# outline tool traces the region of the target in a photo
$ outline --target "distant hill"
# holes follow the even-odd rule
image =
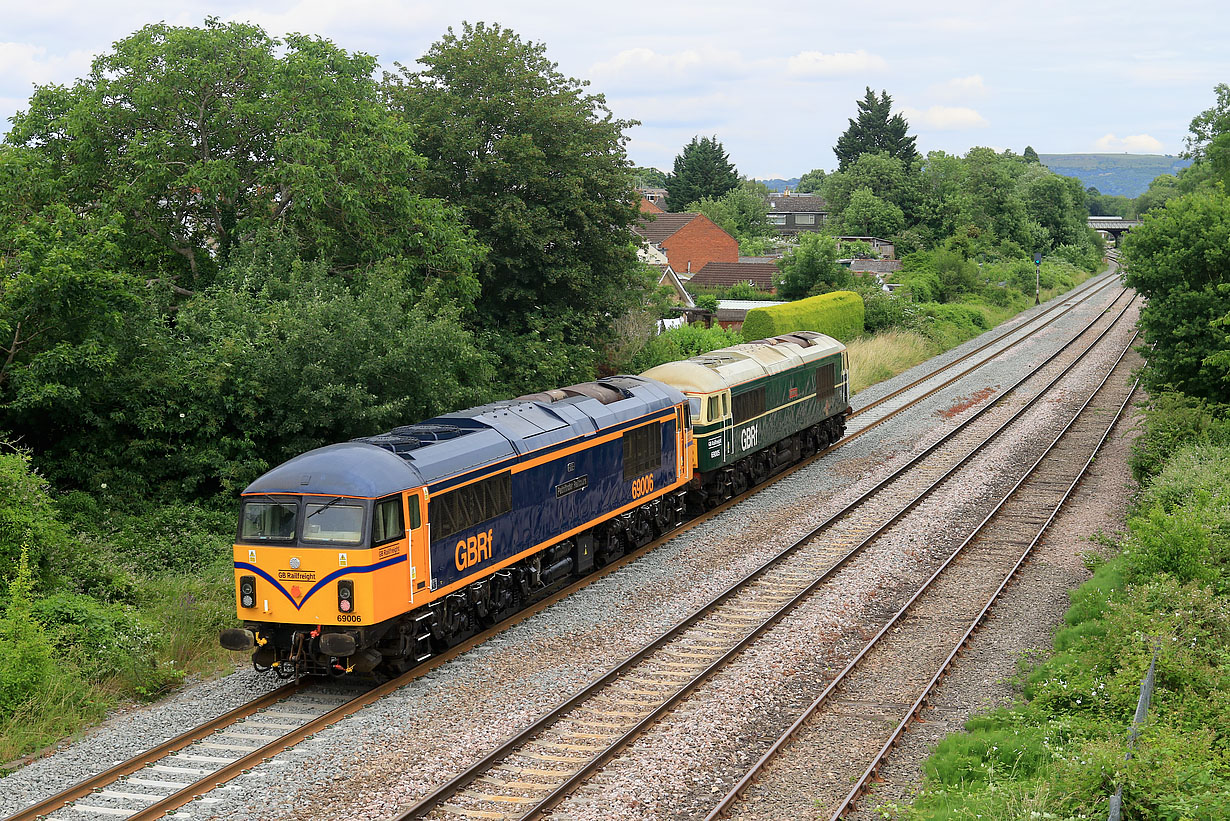
[[[1055,173],[1078,178],[1086,188],[1095,186],[1101,194],[1125,196],[1135,198],[1145,191],[1154,178],[1163,174],[1174,174],[1191,164],[1191,160],[1168,155],[1126,154],[1039,154],[1040,161]]]
[[[773,179],[757,179],[756,181],[765,184],[771,192],[780,192],[787,189],[794,191],[802,178],[780,179],[775,178]]]

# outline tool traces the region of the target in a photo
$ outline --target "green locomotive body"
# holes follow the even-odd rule
[[[844,344],[817,332],[802,331],[721,349],[688,360],[661,365],[642,374],[675,387],[688,396],[694,428],[695,450],[694,482],[706,498],[706,507],[726,498],[841,437],[849,407],[848,360]]]

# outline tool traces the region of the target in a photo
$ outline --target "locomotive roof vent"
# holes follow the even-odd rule
[[[632,396],[631,392],[612,384],[600,381],[588,382],[518,397],[518,399],[549,404],[571,398],[589,397],[596,400],[605,405],[613,403]]]
[[[400,455],[410,452],[422,446],[423,442],[419,438],[391,433],[359,438],[351,441],[368,443],[388,450],[395,454]]]

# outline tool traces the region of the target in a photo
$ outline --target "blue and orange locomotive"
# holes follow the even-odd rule
[[[228,649],[253,652],[254,665],[286,676],[404,670],[681,524],[685,517],[718,503],[752,482],[836,440],[848,410],[844,346],[820,334],[802,332],[718,351],[656,370],[654,377],[617,376],[447,414],[377,436],[319,448],[289,460],[257,479],[244,492],[234,554],[237,611],[244,627],[222,631],[221,644]],[[694,415],[732,444],[729,452],[707,443],[701,472],[693,432]]]

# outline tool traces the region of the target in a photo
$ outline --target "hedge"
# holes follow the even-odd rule
[[[837,291],[792,302],[749,310],[742,328],[742,334],[745,339],[752,340],[771,337],[800,330],[811,330],[821,332],[841,341],[847,341],[862,335],[864,331],[864,302],[857,293],[850,291]]]

